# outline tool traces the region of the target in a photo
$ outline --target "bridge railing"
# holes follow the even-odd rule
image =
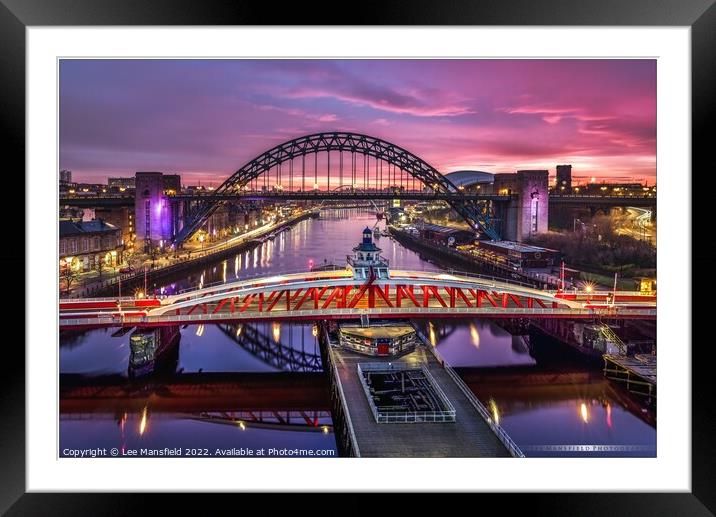
[[[417,333],[437,360],[440,362],[445,370],[450,376],[468,400],[478,412],[508,451],[514,457],[524,458],[525,456],[519,447],[512,439],[506,431],[493,419],[488,410],[479,400],[454,370],[439,354],[434,346],[431,346],[424,335],[416,329]]]
[[[231,321],[267,319],[290,319],[289,314],[304,319],[321,319],[328,316],[337,317],[359,318],[361,313],[358,309],[342,308],[340,309],[312,309],[296,311],[282,311],[242,313],[190,314],[183,315],[167,314],[155,316],[111,316],[92,318],[60,318],[60,327],[77,326],[116,326],[127,325],[185,323],[189,322],[208,323],[215,321]],[[616,307],[604,309],[588,308],[583,309],[567,308],[510,308],[506,309],[489,307],[475,308],[412,307],[392,308],[391,307],[369,309],[369,315],[374,316],[389,315],[395,317],[416,317],[421,315],[438,317],[447,313],[453,316],[457,315],[494,317],[503,313],[517,318],[524,317],[552,316],[601,318],[612,317],[616,318],[629,317],[656,317],[656,309],[647,307],[637,309]]]
[[[327,330],[324,326],[323,333],[323,337],[325,340],[325,347],[321,348],[325,351],[325,360],[327,364],[329,374],[332,378],[330,384],[332,388],[331,393],[332,398],[335,396],[337,415],[335,415],[334,422],[343,426],[347,433],[348,447],[351,451],[353,456],[360,457],[360,450],[350,414],[347,406],[345,394],[341,384],[339,371],[335,363],[335,359],[331,350],[332,346]],[[337,438],[341,433],[336,433]]]

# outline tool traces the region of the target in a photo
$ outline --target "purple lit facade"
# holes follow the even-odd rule
[[[152,245],[159,246],[170,240],[172,236],[172,207],[166,195],[165,178],[164,174],[160,172],[136,172],[136,180],[135,213],[137,242],[139,246],[145,249]]]

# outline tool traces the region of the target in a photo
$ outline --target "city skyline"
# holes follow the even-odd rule
[[[110,176],[126,176],[142,169],[181,173],[186,184],[218,184],[253,157],[282,142],[301,135],[323,131],[355,131],[382,138],[414,152],[444,173],[465,169],[507,173],[519,169],[549,169],[553,174],[556,163],[572,163],[575,177],[615,180],[645,180],[652,184],[656,178],[656,65],[654,60],[62,60],[60,67],[60,168],[72,170],[75,181],[104,182]]]

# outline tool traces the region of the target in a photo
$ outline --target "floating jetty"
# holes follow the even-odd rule
[[[347,455],[358,457],[493,457],[524,456],[520,450],[448,365],[421,339],[414,351],[400,358],[376,357],[366,363],[366,356],[343,348],[336,339],[331,337],[324,324],[322,335],[322,353],[331,384],[331,397],[337,419],[336,426],[337,440]],[[382,407],[390,397],[397,399],[410,388],[414,399],[405,404],[417,404],[422,411],[386,409]],[[377,384],[378,380],[374,375],[368,380],[368,372],[396,375],[390,390]],[[410,385],[400,375],[401,371],[411,376]],[[367,393],[377,396],[377,390],[383,398],[368,397]],[[388,403],[395,405],[395,399]]]
[[[627,390],[633,393],[645,396],[656,398],[657,370],[656,355],[648,354],[636,354],[633,356],[625,356],[606,354],[603,356],[604,362],[604,374],[608,379],[619,382],[624,384]]]

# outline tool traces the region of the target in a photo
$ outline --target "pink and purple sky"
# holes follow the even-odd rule
[[[128,176],[141,169],[183,174],[183,184],[218,184],[249,160],[285,140],[320,131],[354,131],[379,137],[408,149],[445,173],[466,168],[496,173],[535,168],[554,170],[556,164],[572,164],[575,177],[656,182],[656,60],[62,60],[60,67],[60,168],[73,170],[73,181],[104,182],[108,176]]]

